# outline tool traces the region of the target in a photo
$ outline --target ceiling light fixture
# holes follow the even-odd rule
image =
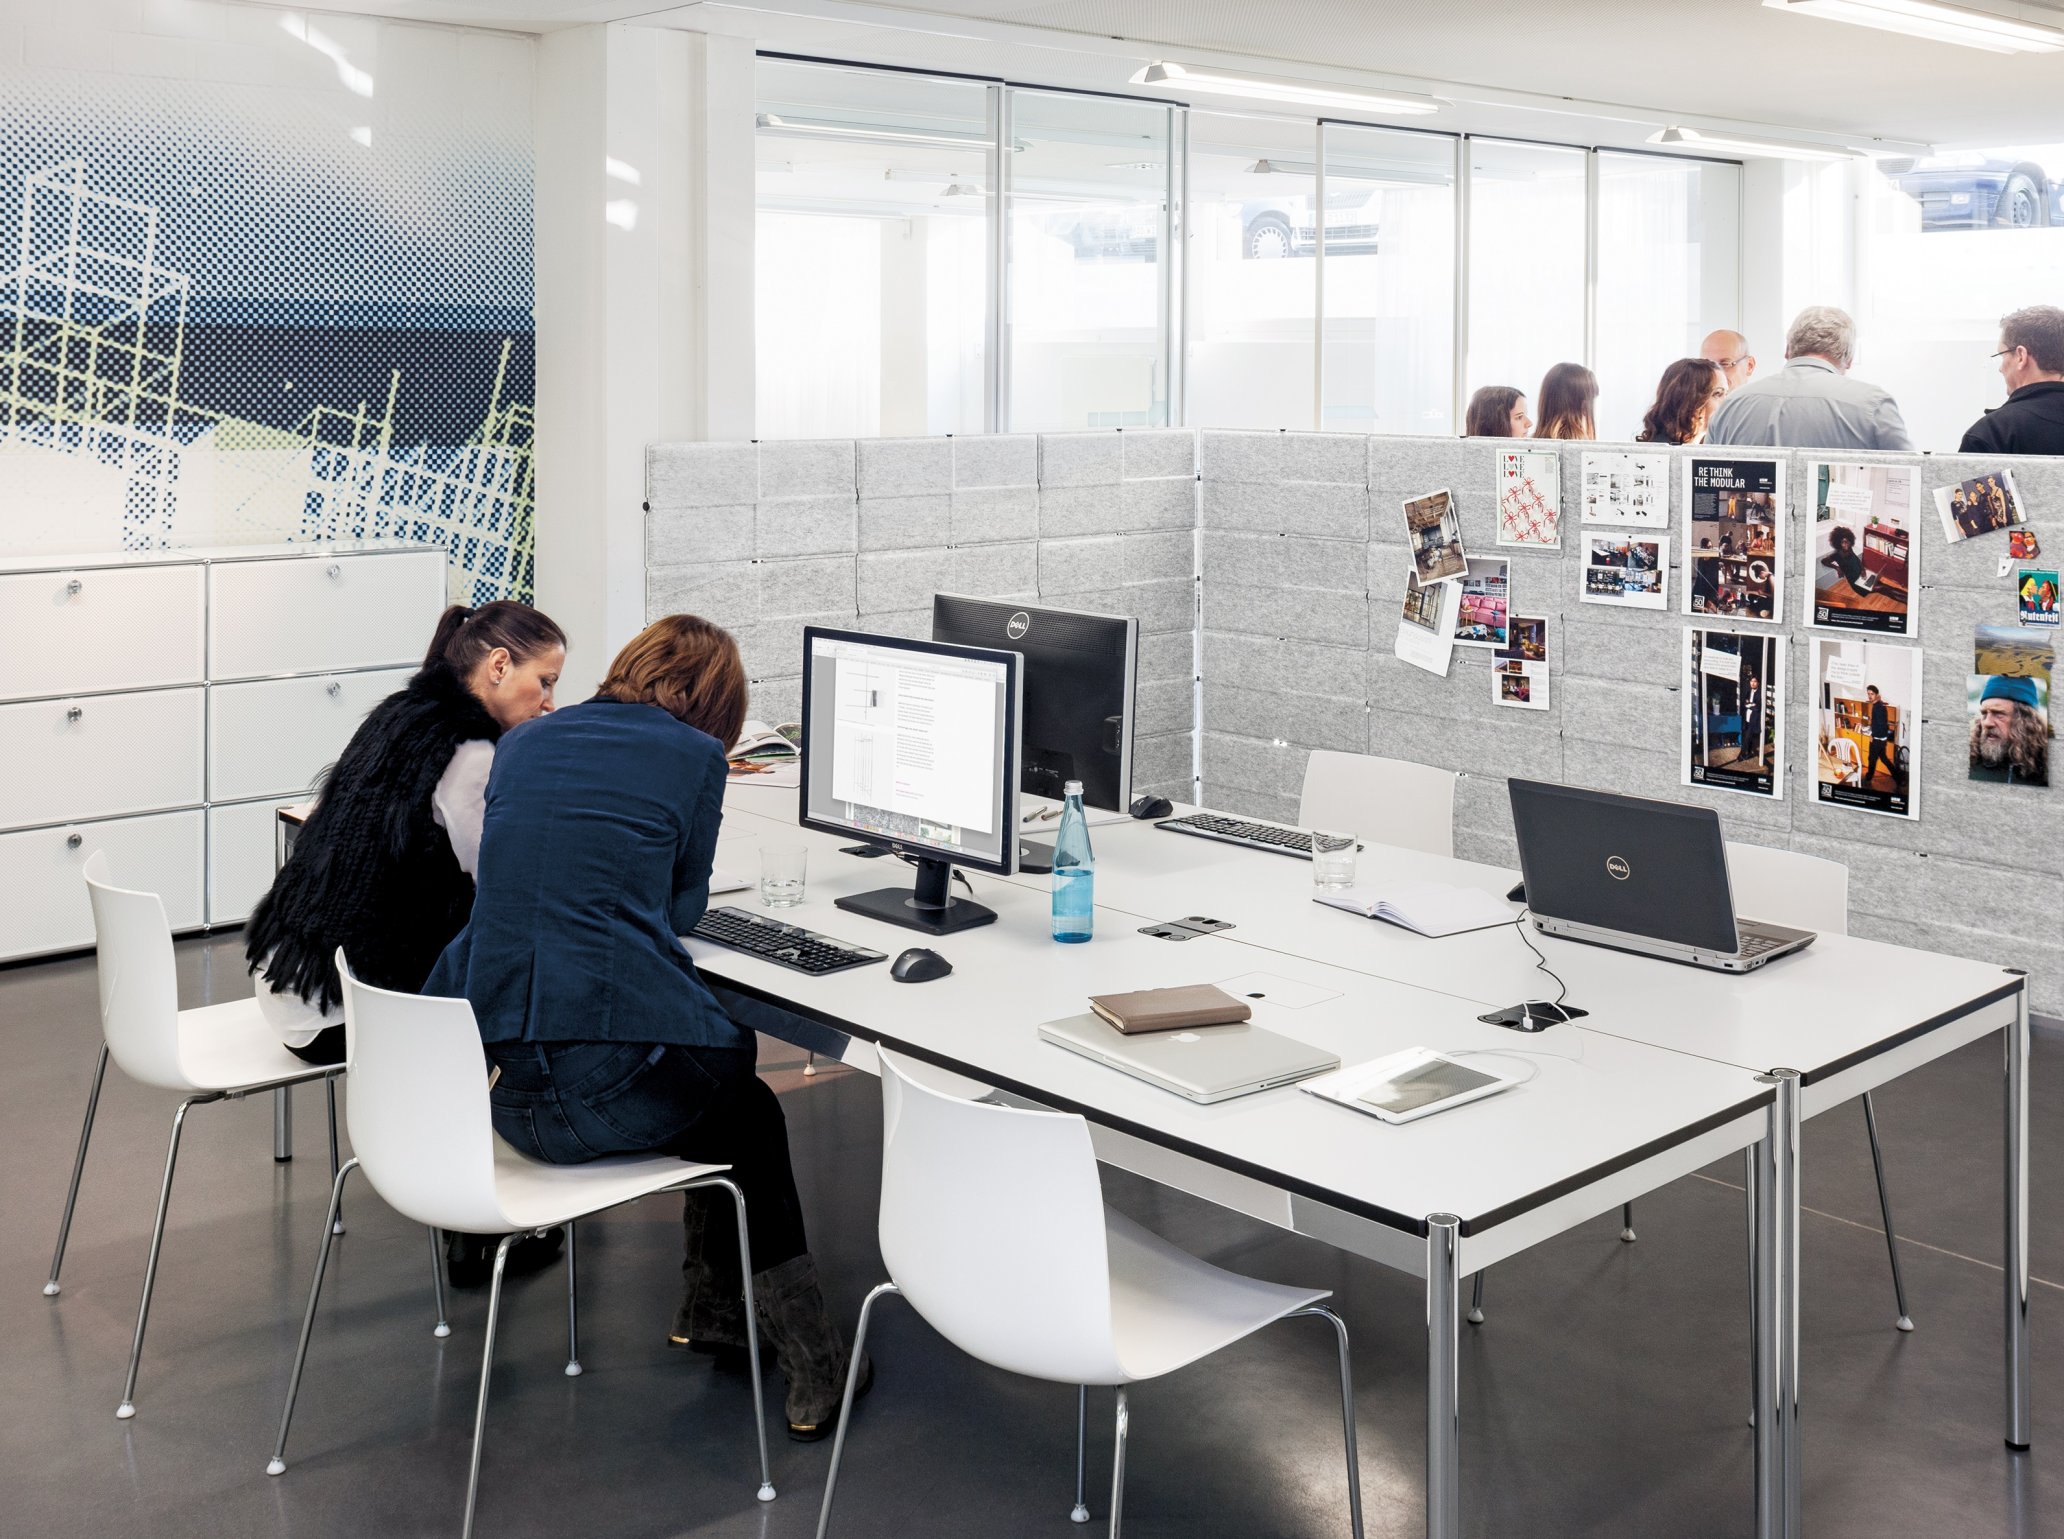
[[[1765,8],[1855,24],[1881,30],[1998,53],[2064,51],[2064,30],[1936,0],[1764,0]]]
[[[1670,125],[1649,136],[1646,142],[1665,148],[1711,152],[1732,152],[1754,157],[1829,162],[1868,158],[1862,151],[1846,146],[1764,138],[1759,136],[1727,133]]]
[[[1410,166],[1381,167],[1329,161],[1325,173],[1327,181],[1350,181],[1402,186],[1451,185],[1453,180],[1452,173]],[[1316,178],[1318,170],[1316,162],[1270,157],[1257,160],[1246,168],[1250,174],[1284,174]]]
[[[989,136],[904,129],[861,122],[786,117],[770,113],[756,114],[756,126],[759,131],[776,136],[837,139],[848,142],[901,145],[926,145],[962,149],[988,150],[994,146]]]
[[[1154,60],[1129,78],[1133,84],[1184,89],[1201,93],[1365,111],[1389,115],[1428,115],[1440,111],[1443,103],[1433,96],[1366,89],[1343,84],[1243,72]]]

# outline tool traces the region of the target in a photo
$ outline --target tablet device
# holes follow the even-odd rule
[[[1418,1047],[1369,1063],[1351,1067],[1306,1083],[1305,1090],[1390,1123],[1406,1123],[1487,1096],[1520,1082],[1522,1078],[1493,1064],[1468,1063],[1428,1048]]]

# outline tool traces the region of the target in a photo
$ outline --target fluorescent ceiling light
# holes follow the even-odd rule
[[[1440,111],[1440,99],[1426,95],[1364,89],[1348,85],[1242,72],[1155,60],[1129,78],[1135,84],[1186,89],[1202,93],[1366,111],[1391,115],[1427,115]]]
[[[1935,0],[1763,0],[1767,8],[1853,24],[1997,53],[2054,52],[2064,48],[2064,30]]]
[[[834,139],[859,143],[930,145],[960,149],[986,150],[993,147],[993,141],[985,135],[961,134],[898,128],[861,122],[786,117],[768,112],[756,115],[756,126],[760,131],[779,136]]]
[[[1366,165],[1344,164],[1329,162],[1326,169],[1326,181],[1353,181],[1404,186],[1450,185],[1453,179],[1451,174],[1428,169],[1403,166],[1383,168]],[[1250,174],[1284,174],[1317,177],[1316,162],[1270,157],[1257,160],[1247,168]]]
[[[1669,148],[1713,152],[1734,152],[1754,157],[1828,162],[1867,158],[1863,152],[1846,146],[1810,143],[1696,129],[1672,125],[1648,136],[1648,143]]]

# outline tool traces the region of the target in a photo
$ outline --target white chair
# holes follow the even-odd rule
[[[947,1340],[983,1362],[1031,1377],[1079,1386],[1075,1522],[1088,1521],[1083,1490],[1087,1385],[1116,1386],[1116,1436],[1110,1519],[1112,1539],[1120,1534],[1128,1421],[1126,1386],[1180,1369],[1280,1319],[1308,1315],[1326,1319],[1336,1332],[1352,1527],[1359,1539],[1362,1523],[1347,1332],[1337,1315],[1318,1304],[1328,1293],[1253,1280],[1203,1262],[1105,1207],[1086,1122],[1079,1116],[1007,1108],[958,1098],[918,1083],[906,1061],[880,1050],[885,1127],[879,1241],[891,1279],[870,1292],[860,1314],[817,1534],[826,1535],[872,1307],[884,1294],[899,1293]]]
[[[115,1415],[124,1421],[135,1415],[134,1396],[184,1122],[189,1108],[321,1078],[330,1092],[330,1149],[333,1172],[337,1161],[334,1078],[343,1069],[309,1064],[288,1051],[250,998],[183,1011],[178,1008],[176,967],[169,924],[158,896],[114,886],[104,853],[94,853],[83,866],[95,925],[102,1038],[45,1294],[54,1298],[61,1292],[60,1275],[100,1093],[110,1056],[129,1078],[150,1086],[184,1093],[174,1117],[122,1399]]]
[[[1453,855],[1454,772],[1406,761],[1330,750],[1313,750],[1309,756],[1300,801],[1298,826],[1352,833],[1362,840],[1396,846],[1445,857]]]
[[[568,1287],[568,1377],[582,1373],[577,1351],[576,1221],[646,1195],[714,1186],[729,1191],[736,1206],[747,1321],[756,1319],[744,1201],[735,1184],[721,1175],[729,1166],[691,1163],[669,1155],[619,1156],[568,1167],[545,1164],[522,1155],[499,1138],[491,1127],[488,1075],[474,1014],[467,1000],[402,994],[372,987],[353,978],[341,949],[336,960],[343,987],[351,1093],[345,1111],[354,1154],[335,1177],[329,1210],[334,1214],[351,1171],[361,1166],[375,1190],[398,1212],[433,1229],[502,1234],[493,1265],[462,1534],[473,1533],[490,1380],[505,1263],[510,1246],[525,1234],[565,1226]],[[332,1226],[327,1217],[269,1475],[285,1472],[285,1449],[331,1243]],[[747,1330],[760,1464],[759,1501],[772,1501],[756,1331]]]

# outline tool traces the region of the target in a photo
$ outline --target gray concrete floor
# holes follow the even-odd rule
[[[0,969],[0,1513],[0,1534],[23,1539],[284,1539],[458,1532],[485,1298],[457,1295],[450,1339],[434,1340],[425,1236],[358,1186],[324,1296],[285,1477],[264,1476],[328,1190],[319,1095],[300,1092],[295,1161],[275,1167],[266,1101],[203,1107],[190,1116],[134,1421],[114,1419],[173,1100],[109,1075],[59,1300],[40,1295],[96,1043],[95,980],[90,957]],[[1808,1124],[1803,1342],[1805,1517],[1816,1539],[2064,1533],[2064,1452],[2054,1315],[2064,1268],[2064,1054],[2039,1037],[2033,1072],[2036,1447],[2011,1456],[2001,1441],[1999,1055],[1995,1038],[1911,1076],[1878,1096],[1918,1332],[1897,1334],[1860,1113],[1844,1107]],[[1741,1199],[1732,1162],[1641,1202],[1636,1245],[1617,1243],[1617,1217],[1601,1218],[1493,1272],[1487,1323],[1463,1339],[1465,1529],[1470,1535],[1739,1537],[1752,1533]],[[678,1286],[678,1203],[654,1198],[583,1226],[583,1378],[565,1378],[561,1273],[511,1285],[490,1409],[480,1533],[497,1536],[800,1536],[813,1533],[829,1449],[773,1442],[778,1502],[757,1505],[746,1383],[662,1346]],[[835,1527],[839,1535],[1071,1536],[1074,1392],[977,1367],[892,1301],[878,1316],[878,1385],[856,1419]],[[1339,1536],[1347,1531],[1330,1332],[1292,1321],[1134,1395],[1126,1531],[1135,1535]],[[1112,1202],[1202,1255],[1261,1276],[1333,1287],[1352,1331],[1369,1533],[1402,1536],[1422,1530],[1423,1296],[1415,1282],[1109,1171]],[[783,1091],[803,1196],[835,1312],[848,1322],[882,1271],[873,1236],[881,1135],[876,1082],[842,1070],[803,1080],[787,1047],[770,1043],[765,1068]],[[235,936],[179,944],[183,1004],[246,993]],[[1108,1505],[1110,1400],[1092,1397],[1091,1505],[1100,1527]]]

